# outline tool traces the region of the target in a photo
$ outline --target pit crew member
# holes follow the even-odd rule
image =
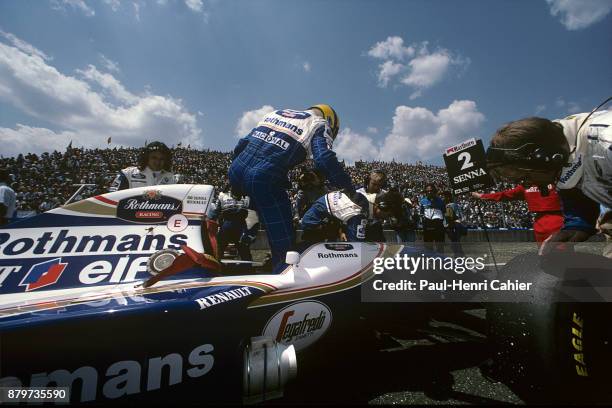
[[[249,215],[249,211],[250,201],[248,196],[244,196],[233,190],[228,193],[222,192],[217,197],[209,214],[210,218],[218,221],[220,228],[217,237],[217,251],[219,259],[223,259],[225,250],[228,244],[232,243],[236,245],[241,260],[248,261],[252,260],[250,249],[249,231],[247,225],[247,219]]]
[[[326,193],[325,182],[325,178],[319,171],[312,169],[304,169],[298,179],[298,191],[295,199],[294,216],[294,223],[297,227],[301,219],[316,200]]]
[[[315,105],[304,111],[285,109],[272,112],[266,115],[248,135],[240,140],[234,150],[233,159],[228,174],[231,185],[242,194],[249,196],[259,217],[265,226],[271,250],[274,272],[281,272],[285,267],[284,258],[286,253],[294,245],[294,230],[292,226],[292,212],[291,203],[286,190],[290,185],[287,175],[290,170],[312,156],[315,168],[321,171],[330,182],[338,188],[354,191],[350,176],[345,172],[332,149],[332,144],[338,133],[339,121],[336,112],[328,105]]]
[[[472,192],[472,197],[479,199],[495,201],[503,201],[526,200],[529,211],[534,214],[534,219],[533,228],[536,241],[539,245],[550,236],[558,232],[563,227],[563,217],[561,207],[561,201],[558,193],[555,187],[551,184],[547,186],[549,192],[545,197],[537,186],[526,187],[520,184],[515,187],[500,192],[488,193],[484,193]]]
[[[403,197],[396,191],[379,194],[375,199],[375,203],[372,207],[372,217],[370,217],[369,203],[362,194],[356,194],[351,198],[345,193],[341,191],[334,191],[327,194],[318,199],[306,213],[302,219],[301,226],[304,232],[303,239],[308,245],[318,242],[338,239],[338,230],[342,230],[347,241],[379,241],[375,230],[374,235],[370,233],[371,220],[379,220],[399,215],[402,211]]]
[[[541,249],[541,253],[547,252],[551,248],[550,242],[582,242],[595,233],[598,220],[600,226],[609,224],[601,223],[601,219],[609,219],[612,206],[612,111],[597,112],[598,108],[609,102],[610,98],[590,113],[583,113],[569,116],[564,119],[552,121],[535,117],[518,120],[505,125],[496,132],[487,151],[487,163],[492,175],[520,183],[526,186],[537,185],[544,195],[548,193],[547,184],[556,182],[562,202],[564,224],[562,230],[548,238]],[[605,251],[608,256],[612,256],[610,234],[603,230],[609,243]]]
[[[141,155],[138,166],[132,166],[121,170],[109,188],[110,192],[139,187],[172,184],[176,184],[176,175],[171,171],[172,165],[172,152],[164,143],[156,141],[148,144]]]
[[[387,177],[385,172],[380,169],[373,169],[365,179],[364,182],[364,187],[358,189],[357,193],[362,194],[367,200],[369,204],[369,227],[372,234],[376,234],[378,242],[385,242],[383,225],[385,220],[383,219],[378,219],[374,217],[373,207],[377,195],[386,192],[385,188],[387,181]]]

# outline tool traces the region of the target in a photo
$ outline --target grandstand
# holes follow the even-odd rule
[[[25,216],[46,211],[61,205],[75,193],[79,184],[91,184],[90,188],[85,188],[75,199],[83,198],[108,191],[108,187],[119,170],[137,163],[141,148],[86,149],[69,147],[63,152],[56,151],[39,155],[30,153],[8,158],[0,157],[0,167],[8,170],[13,180],[13,187],[17,194],[18,204],[18,216]],[[417,202],[426,183],[433,181],[441,192],[450,188],[444,167],[420,163],[410,164],[398,162],[367,162],[361,161],[353,164],[344,164],[356,185],[361,185],[365,176],[373,169],[382,169],[388,174],[389,185],[394,185],[413,202]],[[181,183],[212,184],[219,191],[227,190],[228,186],[226,175],[231,159],[231,153],[211,150],[200,150],[179,147],[173,149],[173,169],[180,177]],[[478,214],[482,212],[487,228],[527,229],[532,227],[532,216],[527,210],[526,204],[520,201],[499,203],[476,200],[467,195],[456,198],[464,213],[464,224],[469,228],[478,228],[480,224]],[[289,174],[292,185],[289,193],[293,202],[297,193],[297,179],[300,169],[295,169]],[[505,188],[510,186],[503,185],[498,187]]]

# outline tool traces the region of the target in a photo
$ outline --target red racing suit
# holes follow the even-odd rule
[[[499,201],[526,200],[529,211],[535,214],[535,219],[533,224],[535,237],[538,243],[542,242],[551,235],[559,231],[563,226],[564,220],[561,207],[561,201],[558,193],[556,189],[553,185],[548,185],[549,193],[546,197],[542,195],[537,186],[526,188],[522,185],[518,185],[511,189],[500,192],[486,194],[482,194],[481,198],[486,200]]]

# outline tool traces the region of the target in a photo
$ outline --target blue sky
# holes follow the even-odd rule
[[[30,151],[39,152],[68,145],[105,146],[110,135],[113,145],[136,146],[155,139],[227,151],[265,112],[274,108],[305,108],[316,103],[331,103],[341,116],[341,132],[334,146],[340,157],[349,161],[361,159],[439,162],[442,149],[472,136],[488,140],[493,131],[506,121],[533,115],[555,118],[594,107],[612,92],[612,0],[380,1],[342,0],[333,1],[135,0],[3,0],[0,4],[0,137],[3,156]]]

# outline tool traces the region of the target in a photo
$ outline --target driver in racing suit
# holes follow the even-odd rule
[[[612,233],[610,220],[612,216],[612,110],[570,115],[564,119],[552,121],[540,118],[528,118],[512,122],[499,129],[494,136],[487,152],[487,161],[492,175],[521,183],[526,186],[537,185],[544,194],[549,183],[556,181],[563,206],[564,224],[561,230],[546,240],[541,249],[541,254],[550,250],[551,242],[577,242],[584,241],[594,234],[598,229],[605,234],[608,244],[604,252],[605,256],[612,257]]]
[[[120,171],[111,185],[108,191],[113,192],[126,189],[158,185],[176,184],[176,179],[175,174],[171,172],[172,164],[172,154],[169,148],[163,142],[152,142],[145,147],[144,151],[141,155],[138,166],[130,166]]]
[[[312,156],[315,168],[321,171],[334,186],[349,191],[355,191],[350,177],[344,170],[332,149],[333,142],[338,133],[339,123],[337,113],[328,105],[315,105],[304,111],[285,109],[272,112],[266,115],[248,135],[240,140],[234,150],[233,160],[228,173],[231,186],[242,194],[249,196],[259,217],[265,226],[272,254],[272,264],[275,272],[280,272],[285,268],[284,257],[294,244],[294,230],[292,226],[292,212],[291,203],[286,190],[290,187],[287,172]]]

